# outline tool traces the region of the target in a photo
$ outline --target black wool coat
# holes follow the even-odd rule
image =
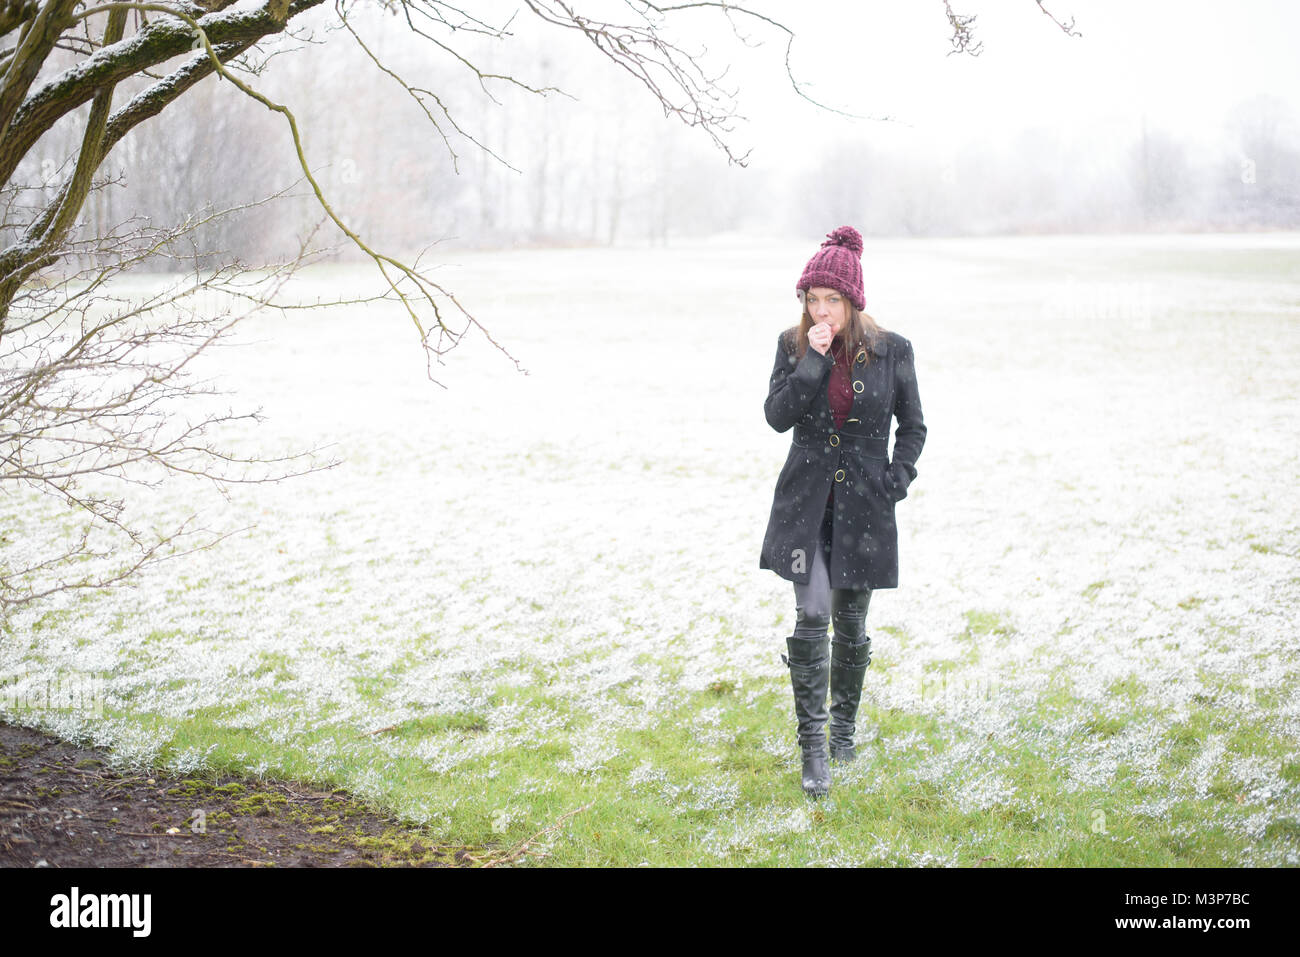
[[[764,409],[768,424],[779,433],[794,429],[790,450],[777,480],[771,512],[762,547],[760,565],[795,583],[807,584],[824,517],[831,522],[832,531],[828,566],[831,588],[897,588],[898,579],[896,503],[906,497],[926,437],[911,342],[896,333],[886,332],[877,343],[857,353],[850,367],[854,393],[852,408],[842,428],[836,430],[827,394],[833,360],[809,346],[802,358],[796,359],[796,329],[781,333]],[[892,462],[889,458],[889,431],[892,418],[898,418]],[[834,502],[827,517],[827,500],[832,491]]]

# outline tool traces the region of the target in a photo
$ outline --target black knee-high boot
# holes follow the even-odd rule
[[[793,636],[787,638],[788,656],[781,656],[790,669],[797,722],[798,738],[802,753],[802,790],[811,796],[820,797],[828,793],[831,783],[825,729],[828,718],[826,703],[830,671],[827,636],[823,630],[820,638]]]
[[[859,708],[865,672],[871,661],[871,639],[863,634],[859,642],[852,643],[836,640],[831,643],[830,689],[832,703],[830,709],[830,756],[832,760],[848,762],[857,759],[854,737],[856,716]]]

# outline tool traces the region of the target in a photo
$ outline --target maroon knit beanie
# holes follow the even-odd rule
[[[846,295],[859,311],[865,308],[861,262],[863,243],[860,233],[851,226],[842,226],[827,234],[828,238],[808,262],[796,286],[796,295],[815,287],[833,288]]]

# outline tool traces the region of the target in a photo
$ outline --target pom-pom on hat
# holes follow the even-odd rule
[[[859,311],[865,308],[862,273],[860,261],[864,246],[860,233],[851,226],[842,226],[832,231],[819,249],[807,263],[796,287],[796,295],[816,287],[834,288],[846,295]]]

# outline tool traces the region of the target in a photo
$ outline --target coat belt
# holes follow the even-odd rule
[[[829,451],[846,451],[872,458],[888,460],[888,438],[855,435],[837,430],[829,430],[796,425],[794,431],[793,444],[802,448],[824,452]]]

